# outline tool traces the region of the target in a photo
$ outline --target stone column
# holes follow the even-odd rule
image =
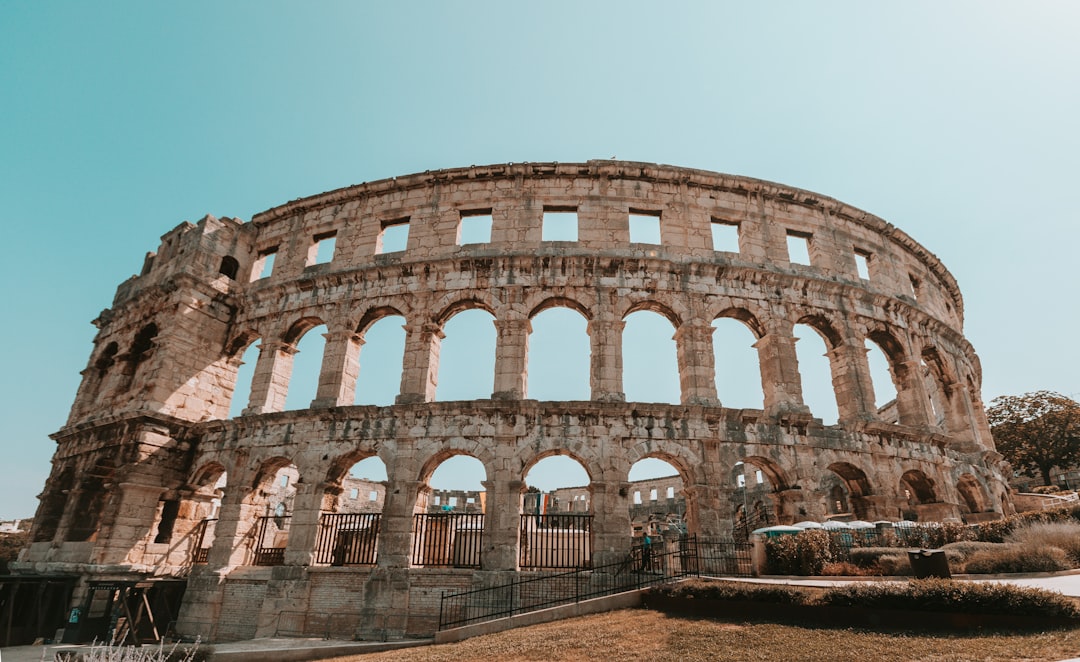
[[[809,409],[803,402],[798,360],[795,348],[795,339],[789,326],[783,329],[773,329],[754,344],[759,355],[765,411],[768,416],[779,416],[791,413],[808,413]]]
[[[243,410],[244,416],[283,411],[291,375],[294,355],[298,352],[296,347],[286,343],[274,342],[265,342],[260,344],[258,357],[253,378],[249,406]]]
[[[590,346],[591,350],[590,365],[591,399],[595,401],[610,402],[625,402],[622,380],[622,356],[621,335],[626,323],[621,320],[601,320],[595,319],[588,322],[587,331],[590,337]]]
[[[719,405],[715,382],[715,365],[712,340],[714,327],[709,323],[699,319],[685,321],[675,333],[680,380],[682,404],[695,405]]]
[[[397,405],[433,401],[435,397],[441,342],[445,335],[439,325],[431,323],[405,325],[406,336],[401,388],[396,400]]]
[[[698,484],[691,486],[684,486],[683,494],[686,501],[687,515],[687,532],[694,534],[699,534],[705,536],[718,536],[731,533],[730,516],[722,512],[721,503],[721,489],[715,486],[704,484]]]
[[[514,400],[526,397],[527,381],[527,358],[529,335],[532,330],[529,318],[516,319],[494,320],[497,331],[494,386],[493,399]]]
[[[934,418],[930,409],[929,394],[926,389],[921,361],[913,359],[902,361],[897,361],[894,365],[890,364],[890,371],[897,388],[897,407],[900,424],[915,427],[927,427],[935,423]]]
[[[252,493],[255,489],[239,484],[230,484],[225,491],[214,532],[214,540],[208,555],[207,567],[211,570],[226,570],[248,563],[252,544],[251,537],[259,516],[258,507],[249,503]]]
[[[327,486],[323,483],[318,483],[302,481],[296,484],[297,490],[294,497],[287,545],[284,554],[284,565],[307,566],[312,565],[321,515],[328,499],[332,500],[335,495],[328,494]]]
[[[351,406],[355,399],[355,390],[359,369],[359,358],[361,346],[364,342],[362,335],[347,330],[322,334],[326,340],[316,397],[311,404],[311,408],[326,408],[338,406]]]
[[[624,560],[631,549],[632,526],[629,511],[630,502],[629,495],[630,485],[627,481],[611,482],[603,482],[593,481],[590,486],[593,517],[593,548],[592,561],[594,566],[604,565]]]
[[[839,422],[844,423],[873,420],[876,414],[872,404],[873,390],[865,344],[854,338],[845,338],[841,343],[827,352],[830,363],[834,391],[837,399]]]
[[[507,570],[512,571],[517,569],[520,520],[520,508],[521,494],[525,487],[524,481],[512,478],[509,473],[500,471],[493,480],[482,482],[487,495],[482,556],[482,569],[487,570]]]
[[[419,491],[424,483],[417,481],[392,479],[388,482],[381,519],[378,546],[378,567],[409,568],[412,545],[412,525],[413,513]]]

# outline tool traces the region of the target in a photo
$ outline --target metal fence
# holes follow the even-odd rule
[[[749,576],[753,575],[752,556],[752,544],[745,541],[736,541],[728,539],[694,536],[687,539],[695,547],[691,558],[696,565],[694,574],[712,576]]]
[[[261,516],[257,524],[254,552],[254,565],[261,566],[269,566],[282,565],[284,561],[284,553],[287,545],[291,516],[284,515],[280,516]]]
[[[484,515],[480,513],[434,513],[414,515],[414,529],[412,559],[413,564],[420,566],[436,566],[470,568],[480,568],[484,521]]]
[[[643,588],[668,582],[678,578],[697,575],[703,566],[724,565],[711,560],[733,556],[740,560],[734,563],[724,562],[738,571],[723,574],[749,574],[750,544],[718,539],[698,539],[695,535],[669,539],[659,539],[646,544],[642,541],[637,542],[623,561],[594,567],[590,570],[581,570],[551,574],[525,573],[508,583],[493,587],[443,595],[440,605],[439,630],[457,627]]]
[[[192,563],[197,564],[203,564],[207,563],[210,549],[213,543],[217,519],[215,518],[203,519],[198,523],[192,533],[192,536],[195,542],[192,548]]]
[[[381,515],[377,513],[360,513],[352,514],[328,513],[321,516],[315,547],[314,562],[318,564],[327,564],[335,566],[354,565],[374,565],[377,559],[377,546]]]
[[[583,569],[591,567],[592,559],[592,529],[593,515],[565,513],[564,514],[522,515],[520,519],[520,529],[519,564],[522,569]]]

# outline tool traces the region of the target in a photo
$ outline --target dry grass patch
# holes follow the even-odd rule
[[[1061,660],[1080,654],[1080,631],[1058,631],[1027,635],[909,635],[835,629],[815,629],[786,625],[756,623],[744,624],[669,616],[649,610],[624,610],[497,633],[452,644],[341,658],[337,662],[459,662],[487,660],[506,662],[557,660],[564,662],[639,662],[643,660],[694,662],[718,659],[823,662],[901,662],[914,661],[943,662],[979,660],[988,662]]]

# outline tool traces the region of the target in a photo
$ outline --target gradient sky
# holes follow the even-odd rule
[[[440,168],[504,162],[621,159],[666,163],[773,180],[835,197],[896,224],[937,255],[958,279],[966,302],[966,333],[982,359],[984,400],[1044,388],[1080,397],[1080,280],[1076,267],[1080,233],[1076,197],[1080,175],[1080,2],[712,2],[682,3],[328,2],[6,2],[0,3],[0,213],[4,231],[2,343],[8,358],[0,377],[0,435],[7,471],[0,485],[0,519],[32,515],[56,445],[46,436],[62,427],[91,350],[92,321],[168,229],[208,213],[244,218],[295,198],[365,181]]]

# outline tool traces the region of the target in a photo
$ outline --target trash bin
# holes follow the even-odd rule
[[[921,549],[917,550],[909,550],[908,555],[914,578],[951,578],[945,551],[941,549]]]

